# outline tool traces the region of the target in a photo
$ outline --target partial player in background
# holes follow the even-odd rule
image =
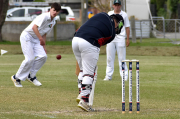
[[[123,73],[122,75],[122,60],[125,60],[126,58],[126,47],[128,47],[130,43],[129,40],[130,29],[128,28],[130,27],[129,20],[127,14],[123,11],[121,9],[121,1],[119,0],[114,0],[114,2],[113,6],[114,10],[109,12],[108,11],[108,15],[117,14],[121,15],[123,17],[124,21],[124,25],[122,29],[121,33],[117,34],[115,38],[111,43],[107,44],[106,48],[107,60],[106,75],[104,81],[107,81],[112,80],[112,76],[114,71],[114,63],[116,52],[117,50],[117,53],[119,65],[120,76],[122,77]],[[126,62],[125,64],[125,79],[127,82],[128,78],[128,70]],[[127,40],[125,40],[126,34],[127,36]]]
[[[92,7],[88,8],[88,19],[89,19],[94,16],[94,13],[92,12],[92,8],[90,8]]]
[[[124,22],[124,21],[121,15],[115,15],[109,16],[108,14],[104,13],[99,13],[94,16],[90,19],[77,30],[74,37],[72,41],[72,48],[76,59],[80,68],[80,72],[78,75],[78,82],[79,94],[76,100],[78,103],[78,107],[86,111],[93,111],[92,107],[94,94],[95,83],[97,78],[97,62],[99,58],[100,47],[109,43],[114,39],[115,35],[115,33],[119,34],[123,26]]]
[[[50,33],[52,29],[56,22],[55,19],[56,15],[58,15],[61,9],[61,8],[60,4],[56,3],[53,3],[51,6],[50,12],[44,13],[36,17],[31,23],[21,34],[20,39],[22,51],[25,57],[25,59],[22,63],[19,69],[16,74],[11,77],[11,79],[16,87],[22,87],[21,82],[21,81],[25,81],[26,79],[31,82],[35,85],[37,86],[41,86],[42,84],[37,80],[36,75],[36,74],[46,61],[47,58],[45,46],[46,36],[46,34]]]

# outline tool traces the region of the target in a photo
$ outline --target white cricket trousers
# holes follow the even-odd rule
[[[43,65],[46,61],[47,57],[46,52],[44,50],[43,46],[40,45],[40,43],[39,39],[34,39],[31,35],[24,31],[21,34],[20,39],[22,51],[25,57],[25,59],[20,66],[20,67],[15,76],[16,76],[16,78],[21,80],[24,81],[25,81],[28,75],[31,74],[31,78],[35,77],[37,72]]]
[[[97,65],[97,60],[98,62],[99,56],[100,48],[99,48],[95,46],[94,46],[85,40],[81,38],[77,37],[74,37],[72,41],[72,48],[76,59],[79,65],[81,71],[82,70],[83,70],[83,74],[80,73],[78,77],[79,78],[81,79],[82,78],[82,84],[87,84],[92,85],[93,79],[93,78],[89,76],[94,76],[95,69]],[[90,90],[85,90],[87,91],[81,91],[81,95],[83,96],[89,94],[90,94]],[[84,76],[85,74],[86,76]],[[83,75],[84,77],[82,77]]]
[[[126,58],[126,46],[122,45],[122,43],[120,42],[112,42],[106,45],[107,62],[106,73],[106,78],[111,79],[112,79],[112,77],[114,70],[114,65],[117,65],[115,64],[114,64],[116,53],[117,50],[118,61],[119,63],[119,68],[121,79],[123,74],[122,71],[122,60],[125,60]],[[128,79],[128,69],[126,63],[125,64],[125,78]]]

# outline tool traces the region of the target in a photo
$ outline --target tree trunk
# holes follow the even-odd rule
[[[4,41],[2,39],[2,32],[1,34],[3,24],[4,24],[6,16],[6,14],[8,7],[9,0],[0,0],[0,41]]]

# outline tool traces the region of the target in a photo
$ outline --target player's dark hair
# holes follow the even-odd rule
[[[54,2],[51,6],[51,8],[54,8],[58,13],[61,9],[61,5],[60,4],[55,2],[55,4]]]

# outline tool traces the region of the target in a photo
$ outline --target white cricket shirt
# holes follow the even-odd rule
[[[52,29],[56,22],[55,21],[55,17],[51,22],[51,19],[50,12],[46,12],[48,13],[43,13],[35,18],[30,24],[24,31],[29,33],[34,39],[38,39],[38,38],[34,32],[32,28],[34,25],[34,24],[38,26],[38,29],[41,36],[44,36],[42,35],[50,33]]]
[[[121,9],[121,12],[119,14],[123,17],[124,21],[124,25],[122,29],[120,34],[117,34],[113,41],[111,42],[124,42],[125,41],[126,33],[125,27],[130,27],[129,19],[128,18],[127,14],[123,11]],[[116,13],[114,13],[114,10],[113,10],[111,11],[109,11],[108,14],[109,16]],[[125,39],[124,40],[124,41],[121,40]]]

